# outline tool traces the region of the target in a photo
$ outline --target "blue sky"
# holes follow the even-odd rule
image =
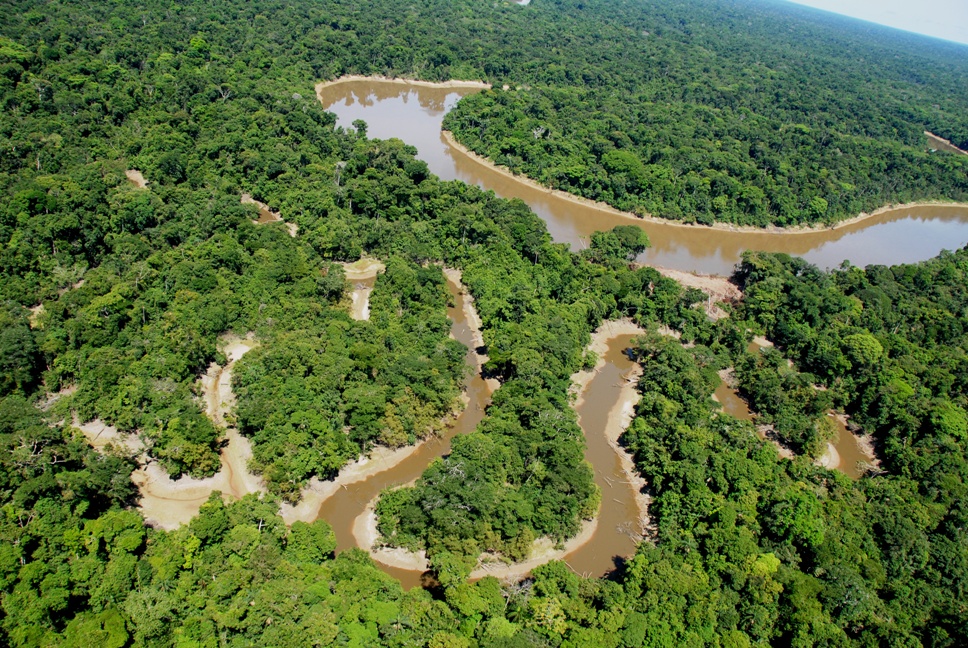
[[[798,4],[805,5],[874,22],[893,27],[962,43],[968,44],[968,0],[789,0]]]

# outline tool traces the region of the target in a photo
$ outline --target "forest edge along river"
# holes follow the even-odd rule
[[[318,98],[342,120],[365,119],[374,137],[398,137],[416,147],[432,172],[444,179],[458,179],[492,189],[500,196],[523,198],[546,223],[555,240],[583,246],[592,232],[635,221],[649,234],[654,246],[638,260],[679,271],[727,274],[746,248],[794,253],[823,265],[816,257],[828,246],[860,235],[873,241],[851,243],[866,254],[872,246],[884,258],[866,261],[888,263],[928,258],[956,240],[968,239],[968,209],[960,205],[922,205],[880,210],[829,230],[753,231],[644,220],[561,192],[554,192],[497,167],[467,151],[439,129],[444,114],[460,96],[489,86],[475,82],[433,83],[357,78],[317,86]],[[648,499],[643,493],[644,481],[617,440],[633,416],[637,367],[624,353],[634,335],[643,331],[630,322],[606,322],[593,336],[592,349],[600,355],[596,369],[572,376],[579,393],[575,406],[587,441],[586,458],[593,466],[602,498],[597,516],[583,523],[580,533],[560,547],[545,538],[536,541],[529,561],[507,565],[499,561],[482,561],[472,576],[520,577],[550,559],[562,559],[577,573],[598,576],[614,568],[618,559],[631,555],[648,527]],[[379,547],[373,505],[383,490],[416,481],[433,459],[448,453],[452,437],[473,430],[482,419],[496,384],[482,378],[480,322],[457,271],[447,270],[448,287],[456,304],[447,310],[452,320],[452,335],[468,347],[467,362],[474,370],[464,393],[465,406],[441,435],[401,449],[375,448],[369,455],[345,467],[333,481],[312,480],[298,505],[282,505],[285,522],[323,518],[333,526],[340,551],[357,545],[369,551],[383,569],[409,586],[425,583],[426,558],[399,549]],[[161,467],[151,464],[132,475],[142,492],[142,511],[155,524],[169,529],[189,520],[211,491],[220,490],[235,497],[265,489],[257,477],[246,471],[247,441],[228,429],[229,446],[222,454],[223,469],[209,480],[167,480],[153,476]],[[229,384],[232,365],[251,345],[242,344],[224,368],[216,367],[204,379],[210,417],[225,428],[224,412],[231,403],[231,388],[225,396],[220,384]],[[915,250],[915,259],[897,258],[898,246],[912,243],[907,229],[913,224],[928,228],[928,241]],[[95,445],[113,436],[109,429],[94,422],[80,427]],[[243,199],[260,206],[260,224],[283,219],[247,195]],[[853,436],[838,418],[838,446]],[[378,268],[373,269],[356,289],[369,291]],[[726,410],[743,418],[746,414],[730,400]],[[824,459],[830,468],[842,452],[829,452]],[[365,307],[356,307],[353,318],[365,319]],[[390,109],[384,120],[374,120],[386,106]],[[152,493],[152,483],[170,495]],[[382,133],[387,127],[401,132]],[[950,227],[959,232],[953,240]]]
[[[712,227],[652,219],[645,220],[600,204],[548,189],[464,150],[440,129],[444,116],[461,97],[489,86],[480,82],[453,82],[446,84],[360,77],[348,77],[316,85],[317,96],[325,109],[337,115],[338,125],[349,128],[355,119],[366,121],[368,137],[384,139],[397,138],[415,147],[432,172],[444,180],[458,179],[494,191],[499,197],[523,199],[546,224],[553,239],[579,249],[587,244],[592,232],[634,222],[648,233],[652,246],[638,258],[641,262],[684,271],[729,275],[745,249],[790,253],[822,267],[835,267],[847,259],[855,265],[912,263],[934,257],[943,249],[955,249],[968,243],[968,206],[954,203],[892,206],[853,218],[826,229],[763,230],[722,226]]]

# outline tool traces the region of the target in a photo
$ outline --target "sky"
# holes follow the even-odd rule
[[[968,0],[789,0],[798,4],[805,5],[909,31],[958,42],[968,44]]]

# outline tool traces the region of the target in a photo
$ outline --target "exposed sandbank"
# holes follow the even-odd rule
[[[924,131],[924,133],[927,137],[929,141],[929,144],[935,144],[951,152],[955,152],[964,155],[968,155],[968,151],[966,151],[953,144],[951,141],[934,134],[928,131]]]
[[[354,282],[354,286],[350,293],[350,315],[354,320],[361,321],[370,320],[369,299],[373,289],[372,282],[378,274],[385,270],[385,265],[378,260],[365,258],[350,264],[342,263],[347,281]]]
[[[968,208],[968,203],[929,200],[883,206],[869,213],[863,212],[853,217],[839,221],[830,225],[801,225],[790,227],[782,227],[774,225],[762,227],[717,222],[711,225],[688,223],[660,218],[650,215],[641,216],[620,210],[604,202],[596,201],[560,190],[551,188],[523,175],[516,174],[507,168],[496,164],[471,150],[457,141],[451,132],[444,130],[441,135],[451,147],[495,172],[535,189],[553,195],[558,198],[586,206],[627,220],[631,223],[645,223],[693,229],[700,228],[737,232],[777,234],[815,234],[819,232],[835,230],[855,224],[891,211],[930,206]]]
[[[249,193],[242,193],[240,200],[242,204],[254,204],[259,208],[260,212],[259,218],[252,221],[255,224],[264,224],[280,222],[285,222],[281,213],[272,211],[266,204],[255,200]],[[287,230],[291,237],[296,237],[298,230],[298,225],[286,222],[286,226]]]
[[[377,518],[374,508],[375,502],[370,502],[362,514],[355,519],[353,525],[353,535],[359,547],[368,552],[374,560],[387,566],[405,570],[424,572],[430,568],[425,551],[414,552],[398,547],[376,547],[380,535],[377,529]]]
[[[632,488],[639,515],[639,525],[642,532],[648,527],[650,519],[648,513],[650,498],[642,491],[648,483],[635,467],[632,456],[619,442],[620,437],[627,429],[634,417],[635,407],[641,396],[636,387],[643,370],[640,365],[634,364],[632,368],[624,377],[624,381],[620,388],[618,400],[608,413],[605,429],[605,435],[618,456],[623,471]],[[604,356],[608,349],[610,341],[619,336],[644,334],[645,330],[629,318],[604,322],[593,334],[587,349],[597,354],[598,360],[594,368],[584,371],[580,371],[572,375],[572,392],[577,395],[573,406],[576,410],[583,404],[586,391],[593,378],[602,370],[606,363]]]
[[[457,289],[463,300],[462,311],[472,334],[472,339],[475,349],[481,349],[485,347],[485,343],[482,330],[482,321],[475,307],[474,299],[462,282],[462,271],[454,268],[444,268],[443,272],[445,276]],[[474,354],[476,359],[476,370],[479,374],[489,359],[486,354],[478,352]],[[491,393],[497,390],[500,386],[500,381],[495,378],[485,378],[484,381]]]
[[[579,533],[565,542],[562,548],[556,548],[556,544],[552,539],[545,537],[534,540],[528,559],[519,562],[507,563],[492,554],[484,554],[479,558],[477,567],[471,572],[470,579],[478,579],[491,576],[501,579],[516,579],[524,577],[535,568],[553,560],[567,560],[568,554],[582,547],[592,539],[598,526],[597,515],[594,519],[583,521]],[[431,567],[424,551],[414,552],[398,547],[376,546],[380,536],[377,527],[377,519],[372,501],[363,513],[354,520],[353,533],[359,547],[367,551],[375,561],[389,567],[420,572],[428,571]]]
[[[826,449],[824,453],[814,461],[815,465],[828,469],[837,469],[841,467],[841,458],[839,453],[835,446],[829,440],[826,445]]]
[[[730,304],[736,304],[743,298],[743,292],[725,276],[702,274],[656,266],[651,266],[662,275],[672,279],[686,287],[699,289],[709,297],[704,309],[708,317],[716,321],[729,315],[719,304],[723,302]]]
[[[296,521],[313,522],[316,518],[319,510],[323,503],[342,487],[360,482],[393,468],[412,455],[431,439],[427,437],[414,444],[393,449],[383,446],[375,446],[367,454],[344,466],[334,479],[324,481],[314,477],[302,491],[299,502],[295,505],[284,502],[281,506],[281,514],[286,524],[290,525]]]
[[[139,189],[146,189],[148,183],[141,171],[132,169],[124,171],[128,180]]]
[[[131,479],[140,491],[139,507],[147,523],[157,527],[170,530],[188,522],[194,517],[213,491],[220,491],[223,495],[238,499],[249,493],[265,492],[265,487],[260,477],[249,472],[246,465],[252,455],[250,442],[234,428],[227,428],[225,435],[227,442],[220,455],[222,468],[213,476],[201,480],[185,476],[174,480],[157,462],[149,459],[144,452],[144,446],[137,434],[125,434],[97,419],[82,425],[75,419],[74,426],[81,430],[91,445],[101,451],[112,445],[139,457],[141,467],[132,472]],[[208,371],[200,380],[207,414],[218,427],[228,427],[226,416],[235,405],[235,396],[231,388],[231,376],[234,363],[257,344],[250,333],[245,339],[231,334],[222,337],[221,343],[228,362],[224,368],[212,363]]]
[[[368,454],[343,467],[334,479],[324,481],[314,477],[302,491],[299,502],[295,505],[282,503],[282,516],[287,525],[299,520],[310,522],[316,519],[317,514],[323,503],[342,487],[363,481],[395,467],[415,453],[426,443],[430,441],[429,437],[411,445],[393,449],[376,445]],[[462,309],[475,344],[484,342],[480,329],[480,319],[470,295],[461,281],[461,274],[459,270],[444,268],[444,274],[462,298]],[[377,260],[362,259],[356,263],[347,265],[347,278],[372,278],[385,266]],[[468,405],[469,399],[466,393],[461,393],[461,409],[450,415],[455,416]],[[357,537],[358,546],[363,547],[368,542],[371,547],[376,540],[368,541],[365,534]],[[501,385],[496,379],[485,381],[491,393]],[[478,372],[487,358],[479,354],[475,354]],[[374,501],[368,505],[372,509]]]

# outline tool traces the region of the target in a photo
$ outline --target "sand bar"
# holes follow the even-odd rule
[[[225,436],[227,443],[220,454],[221,470],[211,477],[199,479],[186,476],[174,480],[157,462],[149,459],[144,452],[144,446],[137,434],[125,434],[97,419],[82,425],[75,419],[74,426],[81,430],[91,445],[101,451],[112,445],[131,454],[138,455],[141,467],[132,472],[131,479],[140,491],[139,508],[150,525],[165,529],[172,529],[188,522],[194,517],[213,491],[219,491],[229,497],[238,499],[249,493],[260,493],[266,490],[260,477],[249,472],[246,466],[252,455],[251,444],[237,430],[228,426],[226,416],[235,406],[235,396],[231,388],[231,376],[234,363],[257,344],[251,333],[245,338],[230,334],[222,337],[220,341],[228,361],[224,368],[214,363],[200,380],[207,414],[218,427],[227,428]]]
[[[282,517],[288,525],[298,520],[310,522],[315,520],[321,506],[341,488],[363,481],[395,467],[417,452],[431,438],[426,438],[413,445],[393,449],[377,445],[366,455],[343,467],[333,480],[311,479],[307,487],[303,489],[298,504],[282,503]],[[480,329],[480,319],[470,295],[461,281],[461,272],[445,268],[444,273],[455,289],[463,298],[462,309],[475,341],[483,339]],[[384,268],[383,264],[373,259],[362,259],[346,266],[347,278],[371,278]],[[375,539],[370,540],[364,532],[358,536],[355,522],[354,533],[359,547],[373,546]],[[468,397],[465,392],[461,397],[461,407],[450,415],[454,417],[469,404]],[[475,353],[478,372],[487,358]],[[492,393],[499,385],[499,381],[485,381]],[[369,509],[373,508],[375,502],[370,502]]]
[[[146,189],[148,183],[141,171],[132,169],[130,169],[125,171],[126,178],[138,189]]]
[[[355,283],[353,289],[349,292],[350,300],[350,315],[354,320],[361,321],[369,320],[370,314],[369,301],[376,275],[385,271],[385,265],[376,259],[363,258],[351,264],[342,263],[347,281]]]

